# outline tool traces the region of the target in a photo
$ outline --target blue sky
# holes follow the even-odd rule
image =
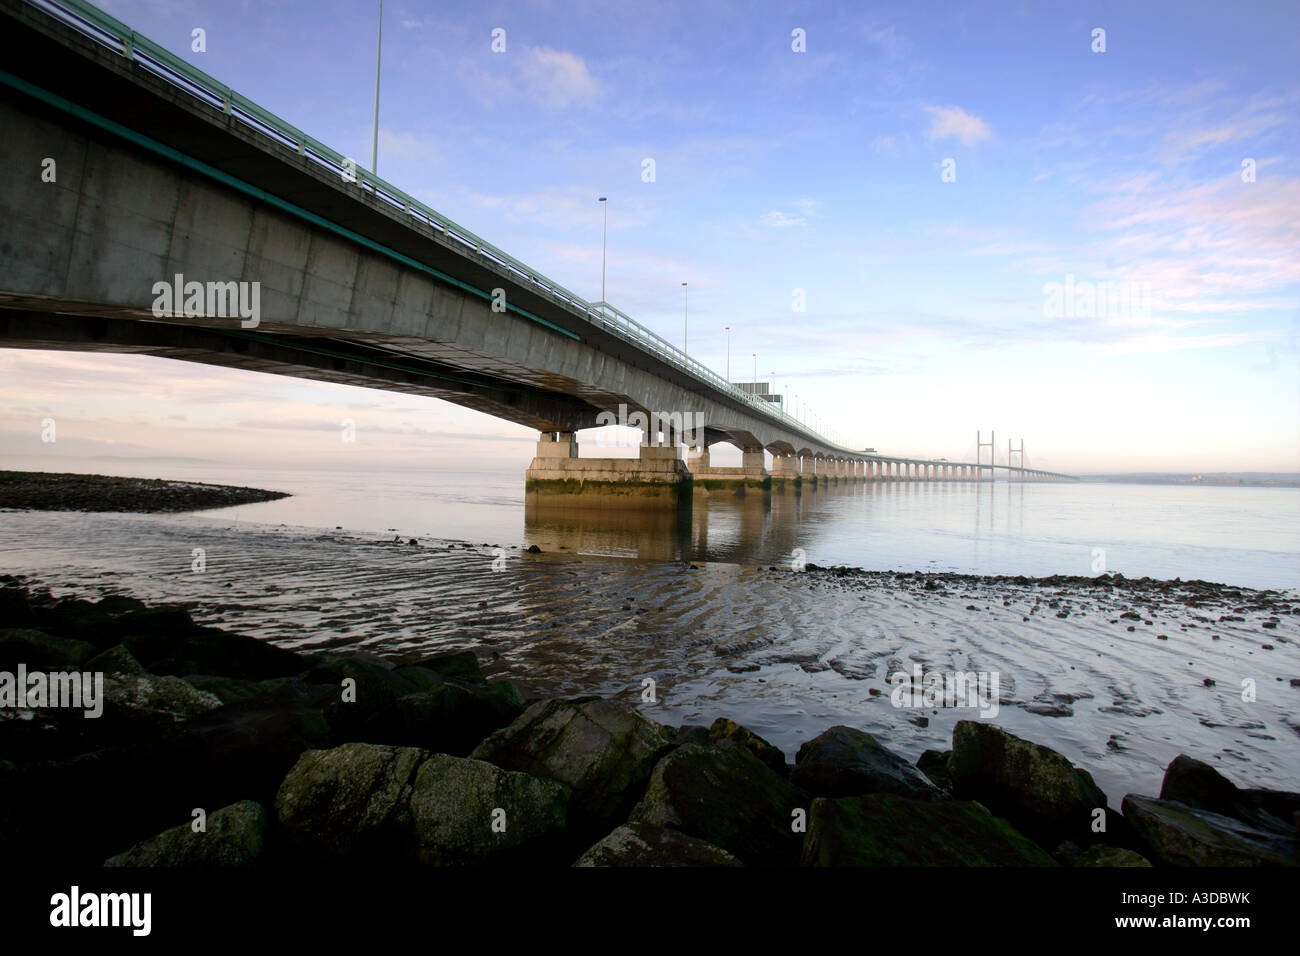
[[[811,405],[847,443],[902,454],[973,457],[976,429],[1025,441],[1031,463],[1061,470],[1300,470],[1300,13],[1295,4],[1083,4],[441,3],[385,2],[379,174],[589,299],[600,298],[601,195],[609,195],[608,300],[676,343],[682,341],[682,281],[690,282],[690,353],[725,372],[730,324],[732,378],[761,377]],[[432,448],[471,463],[527,464],[531,432],[438,402],[138,358],[2,353],[6,418],[62,413],[68,453],[115,443],[118,454],[197,453],[311,461],[342,406],[354,409],[374,462],[416,462]],[[312,135],[369,163],[378,4],[114,0],[107,10]],[[1048,314],[1045,285],[1073,281],[1146,296],[1151,308]],[[190,51],[193,28],[206,30],[206,53]],[[492,29],[505,29],[506,52],[492,53]],[[805,31],[807,52],[792,51],[792,30]],[[1105,53],[1092,52],[1094,28],[1105,29]],[[132,392],[142,367],[154,387]],[[654,160],[654,182],[643,182],[644,160]],[[1244,182],[1242,161],[1253,160],[1254,182]]]

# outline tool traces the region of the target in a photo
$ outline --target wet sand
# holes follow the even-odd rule
[[[721,564],[695,566],[521,551],[468,542],[419,541],[221,522],[217,517],[11,512],[0,515],[0,569],[64,595],[121,594],[191,607],[195,618],[296,649],[352,648],[398,660],[462,648],[476,651],[490,676],[509,676],[529,696],[596,694],[639,698],[652,678],[658,703],[646,713],[665,723],[709,723],[719,715],[736,719],[793,756],[800,744],[835,723],[860,727],[911,760],[927,749],[947,749],[956,720],[974,717],[972,709],[894,707],[890,675],[920,665],[925,672],[981,671],[999,674],[1000,708],[992,723],[1059,751],[1090,771],[1115,805],[1126,792],[1158,792],[1164,768],[1179,752],[1203,759],[1243,786],[1300,790],[1300,595],[1190,582],[1055,577],[1042,579],[810,569],[803,572]],[[206,571],[192,571],[193,548],[205,549]],[[1254,681],[1255,700],[1243,701],[1243,681]]]

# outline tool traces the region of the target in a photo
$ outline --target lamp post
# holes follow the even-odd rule
[[[378,118],[380,83],[380,60],[382,49],[382,0],[379,2],[379,28],[377,46],[376,73],[374,119],[372,141],[372,158],[371,171],[377,176],[377,152]]]
[[[727,335],[727,362],[726,366],[727,372],[727,380],[730,384],[730,326],[724,327],[724,329]]]
[[[681,284],[684,291],[684,339],[683,352],[687,353],[688,331],[688,283],[684,281]]]
[[[753,353],[752,357],[754,362],[754,379],[753,379],[755,387],[757,386],[756,358],[756,353]]]
[[[603,212],[602,253],[602,278],[601,297],[602,319],[605,315],[606,288],[605,285],[606,261],[607,220],[607,197],[602,196],[597,199],[602,204]]]

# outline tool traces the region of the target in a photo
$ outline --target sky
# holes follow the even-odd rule
[[[974,460],[977,431],[1024,443],[1029,464],[1056,471],[1300,471],[1300,14],[1297,3],[604,3],[434,3],[388,0],[383,10],[378,174],[589,300],[601,298],[602,195],[609,197],[605,298],[732,380],[767,380],[849,445],[890,454]],[[0,452],[12,454],[175,456],[280,464],[525,468],[536,433],[441,401],[136,356],[0,350]],[[321,141],[369,165],[374,107],[377,1],[112,0],[106,10]],[[340,419],[356,421],[356,442],[340,449]],[[44,419],[58,421],[58,443],[41,444]],[[206,51],[191,49],[194,28],[205,30]],[[504,30],[504,52],[493,52],[493,30]]]

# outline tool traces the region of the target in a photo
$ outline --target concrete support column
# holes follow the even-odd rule
[[[574,433],[564,433],[540,432],[535,457],[543,459],[568,458],[579,458],[578,447]]]
[[[746,476],[767,477],[763,448],[758,449],[742,449],[742,468]]]
[[[688,466],[692,472],[709,469],[710,465],[710,461],[709,450],[707,446],[700,446],[697,448],[690,448],[688,452],[687,461]]]
[[[797,461],[797,457],[792,455],[786,455],[782,456],[774,456],[771,473],[773,478],[781,478],[792,479],[798,476]]]

